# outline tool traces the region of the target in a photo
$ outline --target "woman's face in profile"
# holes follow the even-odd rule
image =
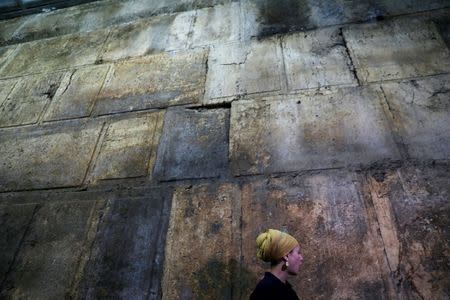
[[[288,255],[287,259],[289,267],[288,265],[287,269],[288,273],[292,275],[297,275],[301,264],[302,264],[303,258],[300,251],[300,246],[297,245]]]

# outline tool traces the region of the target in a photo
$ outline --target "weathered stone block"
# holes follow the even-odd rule
[[[8,63],[11,56],[14,56],[15,51],[22,46],[15,45],[11,45],[13,46],[1,47],[0,50],[0,72],[2,68],[2,67],[6,65]]]
[[[211,99],[235,96],[242,94],[249,94],[261,92],[276,91],[281,89],[282,73],[281,61],[282,61],[281,49],[277,38],[253,41],[248,44],[244,44],[240,43],[219,45],[212,48],[208,64],[209,68],[207,77],[205,103],[216,102]]]
[[[0,107],[1,107],[3,102],[5,101],[7,97],[10,93],[16,84],[18,80],[16,79],[12,79],[14,80],[1,80],[0,83]]]
[[[169,228],[167,236],[163,283],[163,299],[232,299],[232,290],[238,295],[238,290],[233,289],[239,282],[237,277],[240,258],[240,194],[238,186],[231,184],[210,184],[185,188],[181,187],[177,189],[173,197]]]
[[[32,218],[35,208],[35,204],[26,204],[28,205],[4,206],[0,206],[0,253],[2,253],[0,256],[0,283],[4,280],[7,275],[14,260],[15,256],[21,245],[21,242]]]
[[[39,127],[18,128],[4,129],[0,131],[0,155],[2,159],[0,166],[0,190],[23,190],[75,186],[80,185],[84,178],[101,129],[100,123],[87,123],[71,121],[72,122],[57,123]]]
[[[346,48],[339,28],[327,28],[313,31],[283,36],[282,44],[288,85],[289,90],[295,90],[317,88],[322,86],[337,85],[356,85],[357,81],[351,71],[351,62],[346,52]]]
[[[344,36],[359,78],[364,83],[443,73],[450,71],[450,53],[443,40],[433,23],[409,19],[409,20],[392,21],[384,23],[375,23],[360,25],[355,25],[348,28],[344,28]]]
[[[298,95],[285,100],[258,100],[233,102],[231,110],[230,139],[230,155],[232,170],[234,175],[269,173],[350,166],[369,165],[377,161],[388,159],[400,159],[396,145],[393,140],[380,103],[380,95],[375,91],[369,88],[346,88],[327,95],[304,96]]]
[[[154,52],[161,52],[165,50],[169,36],[169,32],[170,26],[175,16],[169,16],[159,16],[139,21],[126,24],[118,27],[111,30],[102,52],[100,56],[103,61],[111,61],[124,58],[140,56]]]
[[[191,46],[194,47],[219,43],[217,42],[224,43],[234,41],[238,41],[240,37],[240,4],[237,2],[232,2],[225,5],[217,5],[211,8],[207,8],[196,11],[196,15],[195,22],[192,29],[192,37]]]
[[[115,195],[107,204],[104,210],[104,214],[99,225],[89,260],[86,265],[80,285],[77,289],[79,298],[88,299],[108,298],[135,299],[161,299],[161,288],[162,266],[164,258],[164,248],[170,211],[171,194],[169,190],[157,189],[151,189],[144,192],[143,196],[131,199],[132,195],[122,197]]]
[[[183,49],[188,49],[188,42],[191,37],[192,33],[191,32],[194,21],[196,15],[196,11],[192,10],[190,11],[182,12],[175,15],[175,16],[170,27],[167,41],[166,50],[167,51]]]
[[[255,274],[255,281],[246,281],[246,288],[241,298],[246,300],[257,282],[257,278],[270,266],[257,259],[255,241],[258,234],[270,228],[286,231],[298,239],[304,259],[298,277],[292,277],[288,279],[302,298],[309,299],[351,299],[382,298],[385,292],[383,280],[383,260],[378,259],[383,255],[382,242],[368,219],[364,201],[360,196],[352,175],[344,172],[328,172],[323,174],[291,177],[290,176],[256,181],[246,184],[242,188],[242,265],[247,267],[251,273]]]
[[[78,262],[84,248],[84,243],[89,227],[89,220],[95,209],[95,202],[89,201],[82,201],[78,202],[45,204],[34,215],[33,220],[26,235],[11,271],[5,281],[0,296],[7,298],[16,298],[59,299],[68,297],[74,277],[77,271]]]
[[[47,73],[55,70],[69,68],[89,64],[93,64],[96,60],[100,50],[106,38],[105,32],[93,32],[89,33],[74,35],[68,35],[49,39],[45,39],[21,44],[19,47],[8,60],[8,61],[0,71],[0,77],[10,77],[36,73]]]
[[[388,83],[381,85],[385,94],[393,117],[393,121],[400,134],[410,157],[417,159],[450,159],[450,153],[450,75],[444,75],[435,77],[398,83]]]
[[[193,51],[180,53],[166,53],[144,57],[114,64],[109,73],[102,89],[97,99],[96,105],[94,110],[96,114],[104,114],[116,112],[129,111],[149,108],[160,107],[198,102],[203,95],[206,72],[206,65],[207,51],[203,50],[197,50]]]
[[[448,266],[450,262],[449,229],[450,202],[449,202],[450,188],[449,184],[450,176],[448,165],[435,165],[431,167],[409,167],[394,171],[380,172],[375,172],[369,176],[367,182],[378,216],[390,216],[389,230],[385,231],[383,239],[391,237],[397,241],[397,245],[390,248],[389,263],[391,274],[395,274],[395,279],[397,298],[445,299],[448,295],[448,286],[450,286],[450,279],[448,275]],[[388,202],[386,209],[380,209],[377,203]]]
[[[98,156],[94,171],[94,177],[97,179],[106,179],[136,177],[146,176],[153,167],[155,158],[163,120],[164,112],[157,112],[122,120],[116,121],[109,125],[106,135],[101,147],[99,156]]]
[[[48,109],[43,119],[47,121],[84,117],[89,116],[94,105],[95,99],[98,94],[105,79],[106,74],[109,68],[108,64],[107,65],[91,66],[71,71],[66,73],[62,80],[59,88],[56,92]]]
[[[166,111],[162,136],[159,145],[157,158],[154,171],[154,177],[160,180],[169,180],[195,178],[216,177],[224,174],[228,165],[228,139],[229,117],[229,109],[202,110],[200,111],[185,109],[174,109]]]
[[[22,78],[15,86],[13,90],[9,95],[0,108],[0,127],[29,124],[36,123],[39,119],[47,105],[54,95],[60,83],[63,73],[51,73],[53,74],[37,75]]]

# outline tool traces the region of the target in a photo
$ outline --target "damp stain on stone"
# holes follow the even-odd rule
[[[300,31],[309,26],[310,9],[307,0],[287,0],[283,1],[263,0],[257,0],[256,4],[259,10],[259,22],[261,27],[258,37],[264,37],[280,33],[284,33],[294,31]]]

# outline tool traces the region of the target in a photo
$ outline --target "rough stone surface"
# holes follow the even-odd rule
[[[72,284],[72,280],[77,270],[77,263],[83,250],[85,237],[89,229],[89,218],[94,212],[95,202],[83,202],[55,203],[42,206],[35,214],[29,230],[23,241],[12,270],[7,276],[0,294],[1,298],[33,298],[42,299],[47,298],[60,299],[67,296]]]
[[[213,44],[230,42],[239,40],[240,36],[240,25],[239,2],[233,2],[226,5],[218,5],[211,8],[207,8],[196,11],[195,22],[193,25],[191,46],[194,47]]]
[[[0,107],[12,90],[17,82],[17,80],[13,79],[15,80],[4,80],[0,81]]]
[[[42,40],[21,44],[8,61],[0,70],[0,78],[18,76],[36,73],[41,73],[89,64],[93,64],[95,62],[106,37],[102,32],[98,33],[95,32],[82,35],[79,34],[63,36],[50,39]]]
[[[229,109],[203,110],[174,109],[166,111],[162,136],[159,144],[157,160],[155,165],[154,176],[160,180],[169,180],[194,178],[217,177],[224,174],[225,169],[228,165],[228,147]]]
[[[64,123],[64,126],[57,124],[38,127],[31,127],[19,129],[4,129],[0,131],[0,155],[2,159],[0,166],[0,191],[11,190],[37,189],[80,185],[84,179],[101,127],[98,123],[84,123],[77,121]]]
[[[385,293],[382,270],[383,264],[378,258],[379,253],[382,253],[381,240],[371,226],[367,217],[364,200],[358,193],[358,188],[351,175],[339,172],[335,173],[328,173],[310,176],[284,177],[258,181],[244,185],[242,189],[242,248],[243,264],[254,274],[262,274],[267,266],[257,259],[255,253],[255,240],[257,235],[269,228],[277,228],[286,231],[298,239],[304,259],[299,275],[289,279],[303,299],[364,299],[368,298],[381,299]],[[246,282],[247,288],[241,299],[247,299],[257,281]]]
[[[63,73],[52,73],[54,74],[38,75],[25,77],[18,82],[3,104],[0,108],[0,127],[31,124],[38,121],[47,105],[52,99],[60,83]]]
[[[282,42],[283,52],[287,78],[288,88],[292,90],[309,89],[332,85],[355,85],[357,82],[350,70],[351,66],[351,61],[347,54],[341,32],[338,28],[328,28],[310,32],[300,33],[284,36]]]
[[[222,44],[216,47],[212,48],[208,62],[209,67],[208,71],[206,87],[205,103],[215,102],[214,98],[232,97],[237,95],[280,90],[282,87],[282,68],[281,63],[282,59],[281,50],[278,39],[274,38],[260,41],[253,41],[248,44],[241,43],[227,44]]]
[[[176,190],[173,198],[169,229],[167,234],[166,255],[163,283],[163,299],[232,299],[232,289],[239,283],[236,272],[240,258],[240,238],[239,234],[240,204],[240,197],[239,188],[232,184],[209,184],[190,187],[181,187]]]
[[[238,175],[330,168],[362,164],[366,165],[387,159],[400,159],[399,154],[388,127],[387,121],[380,104],[380,95],[374,90],[367,88],[354,89],[348,88],[327,95],[305,96],[293,96],[286,100],[266,100],[240,101],[232,103],[230,133],[230,157],[233,174]]]
[[[395,220],[391,226],[392,230],[385,232],[383,238],[391,236],[397,237],[399,245],[391,251],[390,270],[400,298],[444,299],[448,297],[450,281],[448,275],[448,267],[450,258],[449,235],[449,221],[450,207],[448,199],[450,192],[448,183],[450,178],[448,166],[436,166],[421,168],[403,168],[395,172],[376,172],[367,178],[374,202],[380,202],[386,199],[390,203],[385,210],[379,210],[377,214],[390,216],[391,220]]]
[[[116,121],[109,125],[104,139],[100,149],[100,153],[97,159],[94,171],[94,175],[96,179],[107,179],[137,177],[146,176],[153,167],[158,143],[160,135],[164,113],[160,112],[156,112],[133,118]]]
[[[395,126],[397,127],[403,142],[410,157],[417,159],[450,159],[450,75],[444,75],[442,76],[429,78],[398,83],[388,83],[381,85],[386,96]]]
[[[95,114],[104,114],[116,112],[127,111],[192,103],[198,102],[203,95],[206,69],[206,58],[207,52],[202,50],[182,53],[168,53],[155,55],[127,61],[114,64],[107,76],[106,81],[97,99],[96,105],[94,109]]]
[[[48,109],[44,117],[44,121],[58,120],[76,118],[89,116],[94,105],[96,97],[100,90],[109,67],[108,65],[101,65],[90,67],[82,68],[67,72],[63,78],[60,86],[56,92]]]
[[[443,40],[433,23],[420,21],[409,20],[394,21],[372,24],[366,24],[358,26],[354,26],[344,29],[344,34],[358,77],[363,83],[367,83],[388,80],[444,73],[450,71],[450,53]]]
[[[0,206],[0,251],[2,254],[0,257],[0,285],[3,285],[4,280],[11,268],[15,258],[16,253],[22,244],[22,240],[28,228],[35,209],[35,204],[25,204],[27,205],[7,206]]]
[[[156,52],[161,52],[167,47],[167,41],[169,38],[170,26],[175,16],[162,16],[140,21],[140,22],[129,23],[114,29],[110,33],[103,49],[100,59],[104,61],[111,61],[124,58],[140,56]]]
[[[290,231],[299,241],[305,259],[298,276],[289,278],[301,299],[450,299],[449,198],[450,161],[449,74],[450,8],[448,0],[373,0],[369,1],[341,0],[101,0],[77,6],[0,22],[0,299],[247,299],[267,266],[256,260],[255,237],[269,227]]]
[[[124,196],[114,195],[103,210],[104,214],[100,222],[90,256],[88,261],[77,293],[79,298],[88,299],[108,298],[135,299],[157,299],[161,297],[161,281],[164,256],[165,234],[167,229],[170,210],[171,194],[168,190],[160,189],[145,189],[141,195],[128,195]]]

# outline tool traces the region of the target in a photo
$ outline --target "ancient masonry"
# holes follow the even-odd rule
[[[290,279],[301,299],[450,299],[450,1],[416,1],[210,0],[198,1],[105,0],[0,22],[0,299],[246,299],[266,267],[255,258],[255,236],[269,226],[287,231],[299,239],[305,260],[298,277]]]

